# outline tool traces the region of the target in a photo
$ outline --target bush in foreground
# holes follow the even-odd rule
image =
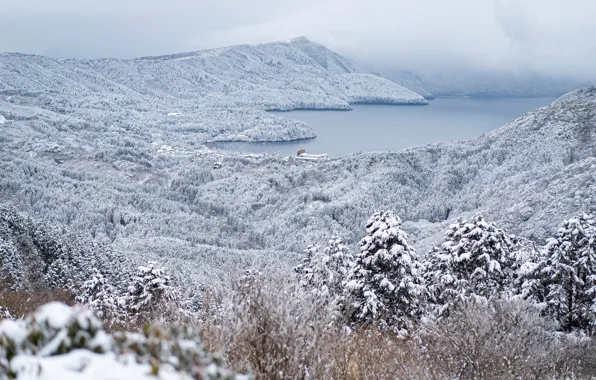
[[[158,377],[164,379],[195,378],[200,379],[235,379],[240,377],[223,368],[217,358],[206,353],[199,343],[196,335],[190,329],[161,329],[149,326],[141,333],[122,332],[109,334],[104,331],[100,320],[89,310],[71,308],[61,303],[51,303],[43,306],[24,320],[3,320],[0,324],[0,374],[6,379],[49,379],[70,378],[93,379],[148,379]]]
[[[342,329],[335,318],[334,310],[312,298],[311,292],[304,292],[289,279],[277,279],[272,276],[251,276],[229,301],[224,301],[225,307],[209,306],[216,313],[204,316],[206,323],[201,324],[203,341],[207,346],[222,352],[227,365],[235,371],[253,373],[257,379],[290,379],[301,378],[324,379],[512,379],[582,379],[596,377],[596,346],[593,339],[586,336],[555,333],[556,323],[543,317],[531,303],[521,300],[490,300],[482,303],[466,302],[454,307],[448,316],[435,322],[422,323],[410,330],[407,338],[380,328],[374,323],[361,325],[352,330]]]
[[[452,310],[449,316],[438,322],[423,326],[418,334],[421,344],[421,355],[425,359],[427,378],[444,379],[574,379],[593,378],[596,374],[596,346],[592,338],[554,333],[555,322],[541,317],[538,310],[530,303],[518,300],[497,300],[487,303],[470,302]]]

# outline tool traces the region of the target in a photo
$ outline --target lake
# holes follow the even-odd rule
[[[475,137],[499,127],[529,111],[548,105],[557,98],[504,98],[494,99],[472,98],[439,98],[434,100],[427,106],[353,105],[353,111],[307,111],[271,112],[279,116],[302,121],[312,126],[317,136],[313,139],[288,142],[256,143],[228,142],[210,143],[210,147],[247,153],[280,153],[284,155],[295,155],[299,148],[304,147],[307,153],[317,154],[326,153],[332,158],[357,152],[380,151],[391,151],[434,142],[462,140]]]

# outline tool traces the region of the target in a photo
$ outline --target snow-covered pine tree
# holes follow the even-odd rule
[[[350,253],[349,249],[344,243],[342,237],[333,235],[322,252],[319,247],[315,245],[309,246],[305,252],[307,256],[304,261],[305,262],[295,269],[299,275],[301,285],[310,291],[317,297],[328,297],[334,299],[343,292],[342,283],[346,277],[349,267],[353,260],[353,256]]]
[[[579,328],[591,333],[596,332],[596,221],[594,217],[584,214],[565,221],[555,237],[548,240],[542,255],[542,260],[534,265],[527,271],[524,286],[526,296],[544,305],[546,312],[556,317],[562,328],[568,331]]]
[[[149,261],[146,266],[139,266],[136,275],[132,280],[128,290],[127,305],[132,314],[137,317],[151,317],[166,310],[166,308],[179,299],[179,295],[177,291],[171,284],[171,279],[166,273],[165,268],[161,268],[157,267],[157,263],[153,261]]]
[[[304,287],[308,287],[312,282],[311,280],[314,276],[311,262],[312,263],[320,260],[317,258],[321,256],[320,247],[319,245],[311,244],[302,252],[306,255],[305,256],[301,264],[294,268],[294,270],[298,275],[300,285]]]
[[[323,252],[323,254],[327,257],[326,264],[328,278],[327,282],[327,286],[331,294],[339,294],[343,292],[342,283],[345,279],[352,264],[353,264],[354,258],[348,246],[344,244],[343,238],[334,234],[327,244]]]
[[[472,300],[484,300],[503,295],[503,292],[518,293],[514,288],[515,275],[518,263],[517,239],[491,223],[486,222],[482,216],[475,216],[472,221],[461,220],[451,225],[446,234],[446,238],[440,247],[434,247],[429,254],[424,276],[429,288],[431,315],[435,317],[442,317],[448,315],[449,311],[455,304]]]
[[[125,302],[121,301],[123,297],[119,296],[115,287],[110,284],[108,280],[99,269],[94,268],[92,277],[83,283],[81,295],[77,296],[76,301],[87,306],[106,322],[110,324],[123,322],[124,317],[121,315],[124,311],[122,307]]]
[[[407,242],[407,235],[401,228],[401,220],[390,211],[380,211],[374,213],[366,224],[367,235],[360,241],[360,252],[356,255],[354,264],[350,269],[344,284],[349,302],[346,307],[353,323],[360,323],[379,322],[381,327],[387,327],[395,331],[403,333],[421,316],[423,308],[426,292],[422,275],[423,269],[415,251]]]

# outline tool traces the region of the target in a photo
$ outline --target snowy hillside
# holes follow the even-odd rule
[[[121,97],[52,96],[50,86],[41,93],[5,91],[0,102],[0,113],[12,121],[2,126],[0,153],[0,201],[12,203],[19,212],[98,240],[137,263],[150,259],[159,260],[189,281],[205,281],[216,273],[221,279],[254,264],[272,265],[281,270],[289,270],[306,245],[327,239],[333,231],[342,234],[351,245],[361,238],[362,224],[375,209],[391,208],[400,216],[418,251],[423,253],[442,236],[446,225],[459,217],[483,212],[487,219],[539,243],[556,231],[561,220],[581,211],[596,211],[595,107],[596,89],[590,88],[568,94],[552,105],[529,113],[491,133],[469,141],[438,144],[390,153],[365,153],[318,163],[305,163],[279,157],[250,157],[208,150],[202,146],[204,141],[221,139],[258,140],[303,137],[309,129],[294,125],[278,127],[277,120],[262,111],[219,107],[187,108],[181,96],[179,107],[156,103],[157,111],[131,83],[142,83],[131,78]],[[100,61],[63,63],[34,57],[63,75],[53,76],[53,82],[73,85],[60,91],[84,94],[91,81],[83,81],[85,86],[74,83],[64,75],[77,72],[83,77],[83,69],[66,69],[70,65],[100,65]],[[100,87],[118,86],[91,68],[85,78],[94,77]],[[27,69],[41,72],[36,81],[43,81],[41,63]],[[344,91],[330,84],[331,88],[347,97]],[[120,61],[111,61],[116,68],[122,69]],[[299,54],[306,63],[312,59]],[[278,48],[287,52],[287,43]]]
[[[348,74],[338,75],[334,77],[334,83],[339,88],[348,96],[348,102],[354,104],[358,103],[367,104],[410,104],[415,105],[426,104],[421,101],[421,96],[414,92],[404,87],[397,89],[393,87],[386,87],[386,79],[370,74],[357,74]],[[401,95],[397,97],[395,96],[397,90]]]
[[[50,92],[54,94],[74,94],[86,96],[95,93],[123,94],[134,103],[157,102],[165,106],[178,104],[186,106],[201,104],[219,106],[220,97],[248,106],[264,109],[289,109],[304,108],[349,109],[347,102],[349,95],[337,87],[359,69],[356,64],[321,46],[302,38],[288,43],[281,42],[251,46],[246,45],[159,57],[148,57],[135,60],[102,59],[98,60],[54,60],[44,57],[15,54],[0,54],[0,91],[5,94]],[[394,103],[426,102],[418,95],[411,92],[404,92],[403,88],[388,80],[375,78],[374,82],[361,81],[373,97],[378,90],[382,99],[390,95]],[[243,99],[240,95],[250,94],[249,99]]]
[[[292,46],[298,49],[315,61],[319,65],[328,71],[337,74],[362,73],[369,73],[367,69],[358,63],[353,61],[334,52],[322,45],[311,41],[304,37],[299,37],[288,41]]]
[[[19,54],[0,54],[0,123],[4,123],[4,118],[13,119],[11,113],[33,114],[50,112],[61,118],[105,124],[97,128],[105,128],[107,121],[116,119],[135,128],[142,128],[147,124],[161,125],[189,132],[188,138],[197,144],[212,141],[284,141],[316,137],[309,125],[266,114],[267,110],[321,109],[349,110],[352,103],[428,104],[423,97],[386,79],[368,74],[354,62],[304,38],[290,41],[251,46],[245,45],[159,57],[150,57],[133,60],[102,59],[96,60],[56,60],[45,57]]]

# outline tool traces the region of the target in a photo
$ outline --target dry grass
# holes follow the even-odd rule
[[[418,335],[420,339],[428,377],[434,379],[549,379],[580,378],[596,375],[596,368],[590,364],[596,348],[591,339],[576,339],[554,334],[555,324],[539,316],[537,311],[525,302],[515,301],[501,301],[486,305],[469,305],[465,308],[454,312],[444,321],[422,327]]]
[[[28,315],[34,311],[40,306],[50,302],[57,301],[70,305],[74,305],[75,303],[74,296],[66,291],[58,290],[49,290],[32,292],[22,291],[0,290],[0,305],[8,309],[13,317],[21,318]]]
[[[292,285],[281,280],[259,280],[239,290],[232,299],[224,302],[222,297],[213,297],[208,301],[202,325],[203,341],[207,349],[222,352],[228,366],[239,372],[252,373],[259,379],[482,379],[582,379],[596,377],[596,346],[591,339],[574,339],[552,333],[554,326],[526,304],[517,302],[501,302],[485,306],[476,305],[453,313],[449,318],[439,323],[422,325],[407,341],[370,326],[348,333],[333,326],[333,315],[315,301],[306,297],[297,296]]]
[[[263,286],[262,280],[255,280],[238,287],[234,297],[226,302],[223,307],[206,306],[206,311],[210,314],[204,316],[203,339],[207,348],[224,350],[228,363],[241,372],[251,372],[257,374],[259,378],[273,379],[302,378],[311,373],[319,373],[319,341],[324,334],[325,326],[318,317],[328,313],[317,313],[318,307],[312,303],[305,304],[306,299],[293,296],[295,289],[287,283],[280,281],[270,286]],[[206,305],[212,304],[213,298],[205,301]],[[277,289],[269,292],[265,289]]]
[[[412,359],[417,357],[411,353],[415,346],[394,336],[381,333],[375,327],[347,334],[333,322],[336,317],[325,305],[308,296],[299,295],[293,283],[278,279],[274,280],[261,278],[236,289],[234,296],[226,301],[222,301],[222,297],[211,295],[205,298],[205,314],[201,323],[203,343],[208,350],[222,352],[229,366],[239,372],[254,374],[257,379],[374,379],[416,378],[411,376],[419,367]]]

